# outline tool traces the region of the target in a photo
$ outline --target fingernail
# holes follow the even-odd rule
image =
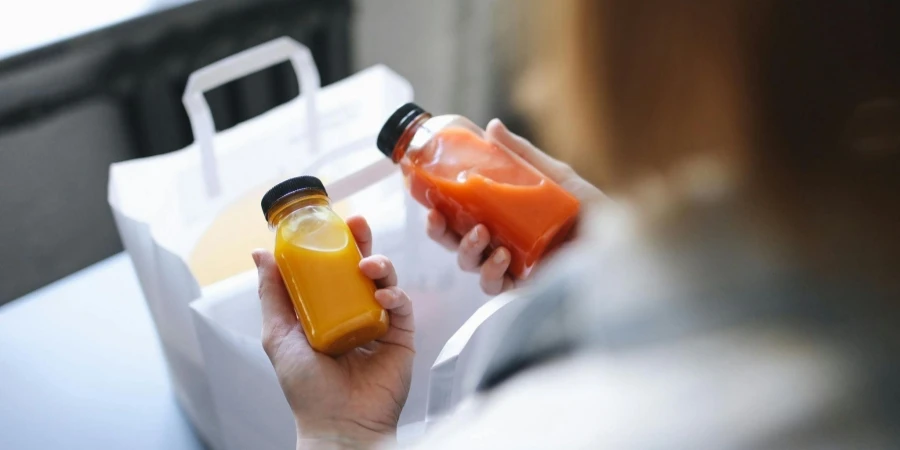
[[[478,227],[476,226],[471,232],[469,238],[472,243],[477,243],[479,239]]]
[[[380,303],[389,303],[394,300],[395,300],[396,296],[392,290],[386,289],[380,289],[375,293],[376,297],[380,297]]]
[[[251,254],[252,258],[257,269],[259,268],[260,260],[260,256],[258,251],[253,251]]]
[[[494,263],[499,264],[500,264],[506,261],[507,257],[507,253],[505,249],[499,249],[494,255],[492,259]]]

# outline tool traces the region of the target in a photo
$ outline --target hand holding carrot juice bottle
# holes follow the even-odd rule
[[[491,247],[503,246],[509,249],[511,258],[509,272],[518,279],[525,279],[544,253],[562,242],[575,222],[580,207],[579,200],[510,150],[499,144],[487,141],[483,130],[464,117],[457,115],[433,116],[417,105],[409,103],[400,108],[387,120],[378,137],[377,147],[388,157],[400,164],[413,197],[424,205],[434,207],[447,218],[449,227],[462,236],[477,224],[485,224],[492,237]]]

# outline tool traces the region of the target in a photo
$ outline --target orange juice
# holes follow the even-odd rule
[[[462,116],[450,115],[433,117],[415,104],[406,104],[387,121],[378,138],[378,148],[401,166],[412,195],[420,203],[434,207],[446,217],[449,227],[462,236],[478,224],[485,224],[492,238],[491,247],[507,247],[511,257],[509,273],[520,279],[527,277],[542,255],[562,241],[571,229],[580,209],[579,200],[507,148],[485,140],[483,131]]]
[[[313,177],[297,177],[278,184],[263,197],[263,209],[270,225],[275,231],[275,258],[296,312],[311,347],[318,351],[332,355],[338,355],[383,336],[389,327],[388,314],[373,297],[377,286],[358,269],[362,256],[349,227],[330,207],[330,202],[320,181]]]

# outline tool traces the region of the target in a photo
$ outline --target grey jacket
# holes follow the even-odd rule
[[[642,448],[900,448],[900,355],[896,351],[898,318],[881,309],[892,301],[885,293],[847,279],[824,278],[782,257],[725,208],[710,206],[692,213],[694,221],[683,228],[691,231],[654,240],[626,210],[608,210],[591,218],[588,234],[548,266],[521,301],[526,302],[499,344],[487,351],[477,396],[464,404],[456,414],[417,443],[415,448]]]

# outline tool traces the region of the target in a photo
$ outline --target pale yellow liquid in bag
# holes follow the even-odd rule
[[[188,263],[191,270],[201,287],[207,286],[255,268],[250,255],[254,249],[263,248],[272,251],[274,247],[273,237],[265,220],[260,216],[260,202],[263,196],[274,183],[266,183],[243,196],[224,209],[199,239],[191,254]],[[349,209],[345,201],[333,205],[333,210],[343,217],[347,217]]]

